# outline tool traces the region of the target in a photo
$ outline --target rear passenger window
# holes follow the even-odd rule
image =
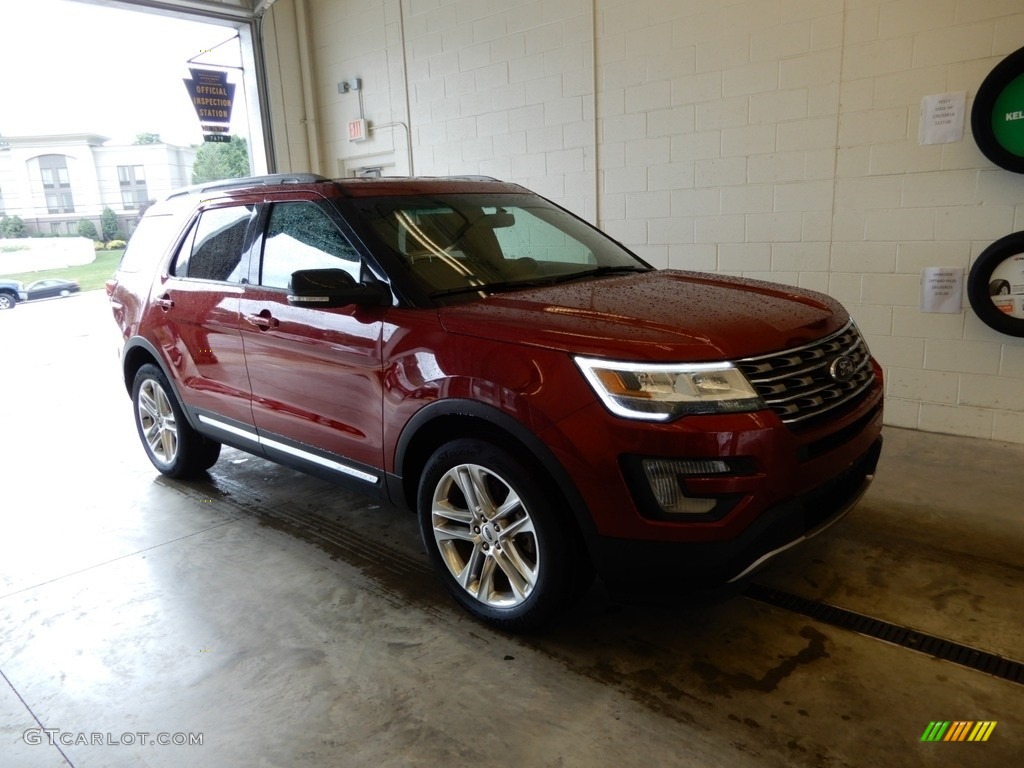
[[[358,282],[360,278],[360,259],[358,253],[327,214],[315,202],[298,202],[275,204],[271,210],[265,239],[260,283],[265,287],[290,289],[291,273],[306,269],[344,269]]]
[[[247,276],[247,262],[242,258],[247,227],[252,214],[253,206],[232,206],[210,209],[203,212],[189,237],[183,245],[173,270],[176,276],[219,281],[239,283]]]

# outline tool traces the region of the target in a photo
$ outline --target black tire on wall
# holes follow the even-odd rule
[[[996,282],[992,277],[994,271],[1009,258],[1024,253],[1024,232],[1018,232],[1006,236],[994,242],[981,253],[971,268],[967,285],[968,298],[972,308],[979,318],[990,327],[1004,334],[1024,338],[1024,319],[1009,315],[1001,311],[993,301],[992,284]]]
[[[1024,47],[1008,56],[995,66],[981,84],[975,97],[970,116],[971,129],[975,142],[984,155],[995,164],[1011,172],[1024,173],[1024,157],[1008,150],[999,142],[992,124],[995,107],[1000,96],[1014,80],[1024,75]]]

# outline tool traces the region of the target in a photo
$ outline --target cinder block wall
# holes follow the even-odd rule
[[[410,126],[416,174],[481,173],[524,183],[596,222],[656,265],[746,275],[821,290],[841,299],[855,315],[888,373],[888,422],[894,425],[1024,443],[1024,341],[987,329],[965,305],[960,314],[930,314],[919,311],[920,272],[928,266],[967,267],[990,242],[1024,227],[1024,177],[993,166],[976,148],[967,124],[962,142],[918,145],[920,102],[926,95],[966,91],[969,107],[983,78],[1001,59],[1024,45],[1024,4],[1018,0],[308,0],[322,172],[335,176],[366,158],[392,157],[392,172],[408,172],[404,128],[381,129],[363,143],[348,142],[347,123],[361,114],[374,123],[402,122]],[[362,94],[338,94],[337,81],[362,77]],[[295,0],[280,0],[271,13],[289,13]]]

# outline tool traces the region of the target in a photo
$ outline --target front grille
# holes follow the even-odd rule
[[[839,332],[809,345],[770,355],[742,360],[737,365],[770,408],[786,423],[797,423],[812,419],[851,402],[863,394],[874,381],[875,376],[867,346],[856,325],[852,321]],[[844,361],[835,362],[843,357],[848,358],[850,371],[841,371]],[[833,375],[839,369],[840,375]]]

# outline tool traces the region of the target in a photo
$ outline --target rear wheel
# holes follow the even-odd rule
[[[146,364],[141,367],[135,377],[132,390],[136,424],[141,441],[149,459],[160,472],[171,477],[181,478],[196,476],[208,469],[218,460],[221,444],[197,433],[187,422],[182,411],[164,374],[156,365]]]
[[[459,439],[443,446],[428,460],[421,478],[418,496],[418,513],[423,541],[434,565],[452,596],[474,616],[500,628],[516,631],[531,630],[548,622],[572,597],[579,567],[573,544],[573,530],[560,511],[558,504],[531,466],[504,449],[477,439]]]

